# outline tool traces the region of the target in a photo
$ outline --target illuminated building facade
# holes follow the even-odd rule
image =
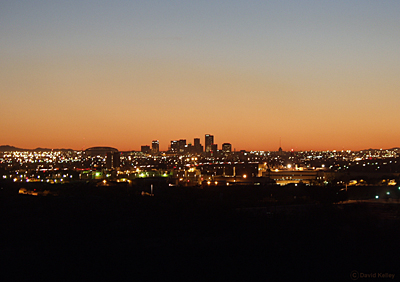
[[[107,152],[106,155],[106,168],[109,169],[116,169],[120,167],[120,152]]]
[[[214,136],[209,134],[206,134],[205,137],[205,152],[207,153],[211,153],[209,152],[213,149],[211,147],[214,143]]]
[[[152,153],[154,154],[158,154],[159,152],[159,140],[153,140],[152,143]]]
[[[222,146],[222,150],[224,154],[228,154],[232,152],[232,145],[229,143],[223,143]]]
[[[170,151],[174,153],[178,153],[179,149],[179,144],[177,140],[173,140],[172,142],[171,140]]]
[[[215,156],[213,157],[217,156],[218,152],[217,144],[212,144],[211,147],[211,151],[210,149],[211,156]]]
[[[186,139],[180,139],[178,143],[179,149],[179,153],[185,153],[186,151]]]

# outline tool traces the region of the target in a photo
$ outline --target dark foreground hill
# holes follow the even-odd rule
[[[324,204],[290,205],[276,205],[270,209],[224,203],[221,199],[187,192],[163,197],[126,196],[86,195],[51,197],[37,197],[26,195],[6,195],[0,198],[0,224],[2,281],[40,280],[55,281],[63,280],[84,281],[104,280],[109,281],[194,281],[198,280],[217,281],[350,281],[350,272],[369,273],[396,273],[398,267],[396,257],[400,250],[398,242],[399,226],[399,204],[359,203],[340,205]]]

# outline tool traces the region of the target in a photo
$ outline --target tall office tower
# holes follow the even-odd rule
[[[148,154],[151,152],[150,148],[151,147],[147,145],[143,145],[142,147],[141,145],[141,152]]]
[[[232,145],[229,143],[223,143],[222,146],[222,150],[224,154],[228,154],[232,152]]]
[[[115,169],[119,167],[120,167],[120,152],[116,151],[118,152],[107,152],[106,155],[106,168],[109,169]]]
[[[218,151],[217,146],[217,144],[212,144],[211,147],[211,151],[210,149],[211,156],[215,156],[213,157],[217,156]]]
[[[119,152],[114,152],[113,155],[113,167],[115,168],[119,168],[121,165],[121,153]]]
[[[211,151],[211,147],[214,142],[214,136],[212,135],[206,134],[205,137],[205,152],[208,153]]]
[[[186,139],[180,139],[179,142],[179,153],[185,153],[186,149]]]
[[[190,154],[194,153],[194,148],[192,144],[190,142],[189,144],[185,146],[185,151],[186,153],[190,153]]]
[[[158,154],[159,152],[159,140],[153,140],[152,143],[152,153],[154,154]]]
[[[174,140],[172,141],[171,142],[170,151],[174,153],[178,153],[179,149],[179,145],[178,141]]]
[[[194,138],[194,152],[197,153],[202,153],[203,151],[203,147],[200,143],[200,138]]]

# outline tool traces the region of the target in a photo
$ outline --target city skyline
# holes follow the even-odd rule
[[[137,147],[125,150],[116,146],[112,146],[108,144],[94,144],[94,145],[81,148],[74,148],[69,146],[61,147],[54,147],[38,146],[34,147],[20,146],[16,146],[13,144],[0,144],[0,147],[9,147],[18,149],[23,150],[29,150],[33,151],[42,149],[61,150],[69,149],[77,151],[83,151],[92,148],[114,148],[122,152],[132,152],[136,151],[138,152],[142,151],[145,146],[151,154],[159,152],[165,152],[170,151],[172,142],[178,142],[178,144],[180,140],[184,140],[188,143],[184,145],[189,145],[194,148],[195,143],[190,141],[189,139],[172,139],[165,143],[166,144],[161,144],[159,140],[153,140],[149,141],[142,144]],[[332,151],[355,151],[382,150],[389,150],[393,149],[400,148],[400,146],[384,147],[379,146],[377,147],[368,147],[357,149],[342,148],[324,149],[311,148],[307,149],[300,149],[292,147],[285,147],[281,144],[276,148],[261,150],[253,150],[245,148],[237,149],[228,139],[228,141],[212,144],[217,147],[218,151],[223,151],[223,145],[230,144],[232,152],[238,152],[242,151],[253,152],[279,152],[281,148],[283,152],[288,152],[292,151],[296,152],[317,151],[315,152]],[[203,139],[194,137],[193,140],[200,139],[200,145],[203,149],[202,153],[206,153]],[[153,151],[153,144],[156,141],[158,142],[158,151],[157,149]]]
[[[316,1],[253,1],[206,1],[191,3],[180,1],[71,1],[67,3],[47,1],[7,2],[0,4],[0,89],[1,97],[0,144],[32,149],[39,147],[84,149],[95,146],[111,146],[123,151],[136,150],[156,139],[160,142],[160,151],[166,151],[171,140],[200,138],[204,147],[204,134],[213,133],[219,146],[227,141],[237,150],[276,151],[281,137],[283,150],[362,150],[370,148],[391,148],[399,146],[400,134],[395,122],[400,118],[397,108],[400,101],[400,59],[399,2],[355,1],[320,2]]]

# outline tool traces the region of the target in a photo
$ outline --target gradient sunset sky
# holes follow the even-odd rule
[[[204,134],[213,134],[215,143],[230,142],[236,150],[278,150],[280,137],[283,150],[357,150],[369,148],[390,148],[400,145],[400,1],[340,1],[166,1],[37,1],[0,1],[0,93],[1,97],[0,144],[28,148],[42,147],[84,149],[93,146],[111,146],[123,150],[140,150],[140,145],[150,145],[152,140],[160,139],[160,150],[166,150],[171,140],[200,138],[204,146]]]

